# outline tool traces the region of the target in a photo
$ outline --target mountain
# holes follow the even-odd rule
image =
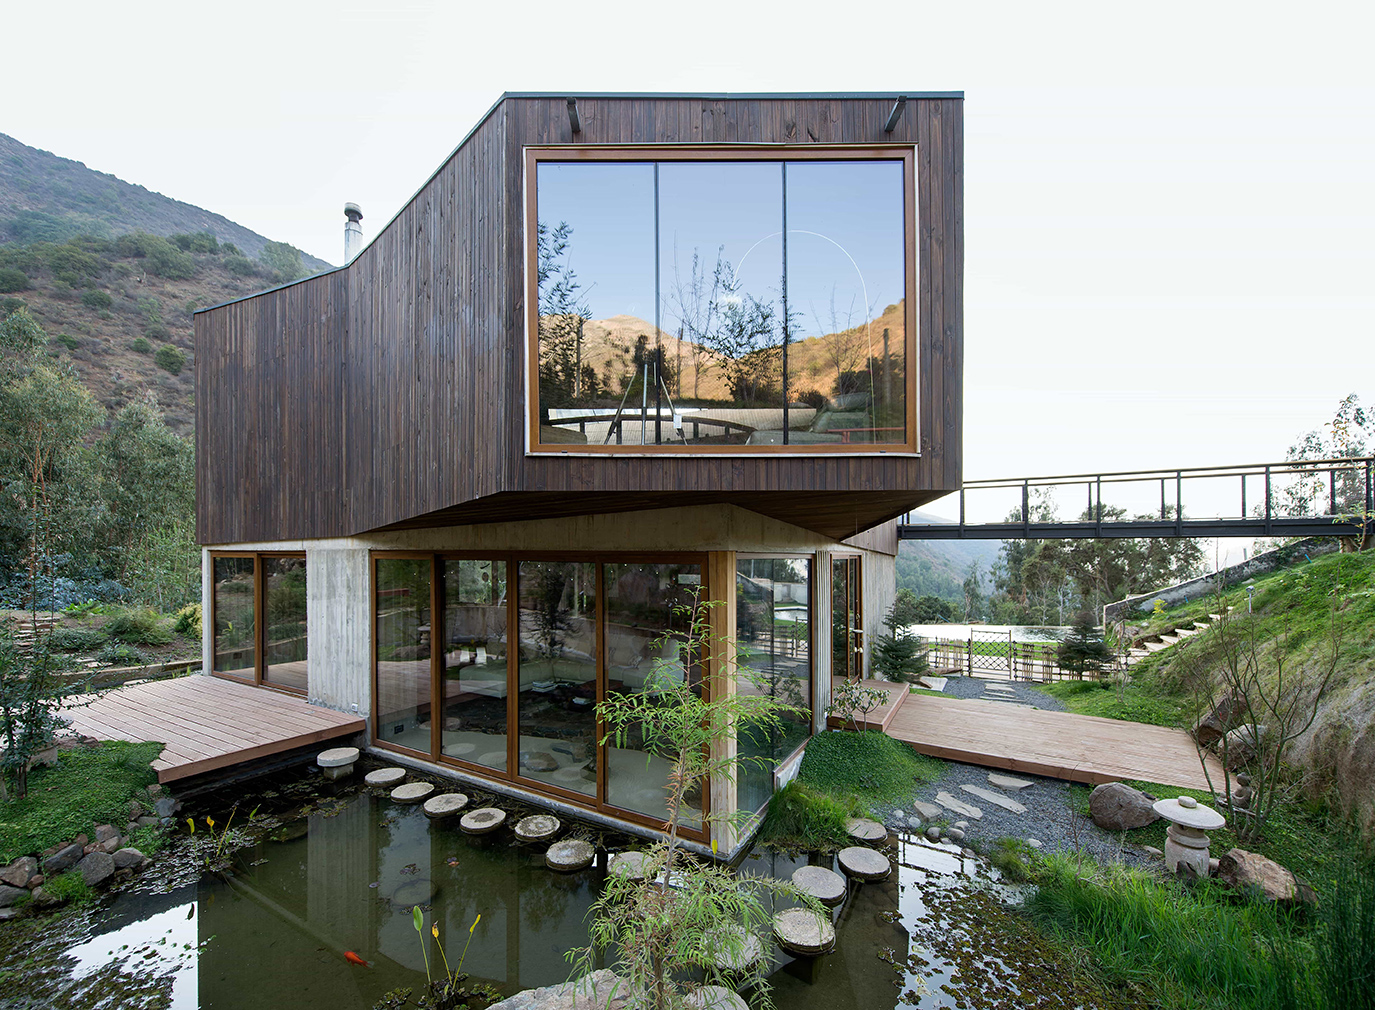
[[[900,588],[909,588],[918,595],[934,595],[964,605],[964,596],[962,586],[972,563],[983,579],[985,593],[989,591],[988,568],[998,557],[1003,542],[995,540],[905,540],[900,543],[897,561],[897,583]],[[915,510],[911,514],[917,521],[937,523],[946,522],[945,518]]]
[[[252,259],[258,258],[269,239],[224,217],[86,167],[82,164],[26,145],[0,133],[0,242],[64,241],[79,235],[107,238],[138,231],[165,237],[174,234],[211,232],[220,243],[231,243]],[[301,253],[304,267],[311,273],[331,267],[326,261]]]

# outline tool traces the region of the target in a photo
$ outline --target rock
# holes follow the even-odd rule
[[[938,842],[941,837],[941,829],[938,827],[933,825],[926,829],[925,834],[928,839],[933,842]]]
[[[73,839],[73,843],[83,847],[90,843],[90,838],[85,834],[80,834]]]
[[[1043,842],[1035,837],[1029,837],[1025,840],[1029,846],[1034,849],[1039,849],[1043,848]]]
[[[1265,725],[1257,725],[1253,726],[1248,724],[1237,727],[1229,731],[1217,749],[1220,755],[1225,751],[1225,763],[1228,770],[1235,770],[1249,766],[1257,757],[1258,740],[1263,742],[1268,729]]]
[[[1100,784],[1090,793],[1089,806],[1092,820],[1099,827],[1113,832],[1135,829],[1154,823],[1159,816],[1153,807],[1151,798],[1144,793],[1120,782]]]
[[[40,873],[31,877],[26,886],[31,890],[40,887],[45,881],[44,875]]]
[[[487,807],[474,810],[464,815],[460,820],[460,828],[466,833],[477,835],[493,832],[503,825],[507,817],[506,812],[496,808]]]
[[[1246,710],[1244,703],[1230,695],[1225,695],[1208,714],[1199,719],[1190,731],[1200,746],[1210,746],[1219,740],[1245,718]]]
[[[154,804],[154,813],[159,818],[171,817],[176,814],[181,805],[180,802],[169,796],[165,796],[158,798]]]
[[[114,873],[115,867],[113,857],[108,853],[97,851],[89,854],[83,858],[77,867],[87,885],[94,886],[101,884]]]
[[[518,840],[529,842],[546,841],[558,833],[561,827],[561,823],[558,818],[551,815],[538,814],[525,817],[516,823],[514,830]]]
[[[907,817],[907,826],[914,831],[921,831],[924,821],[917,815],[911,815]]]
[[[717,968],[726,972],[741,972],[759,960],[764,954],[763,945],[758,938],[738,925],[732,925],[703,935],[709,949],[715,948],[714,962]],[[872,853],[870,849],[865,848],[857,850]]]
[[[917,799],[913,804],[914,808],[921,816],[925,820],[930,821],[944,816],[944,810],[939,806],[935,804]]]
[[[748,1005],[739,995],[724,987],[715,985],[705,985],[684,997],[684,1004],[691,1010],[748,1010]]]
[[[887,831],[883,825],[875,821],[865,818],[851,818],[846,821],[846,829],[851,838],[862,842],[880,842],[886,839]]]
[[[937,794],[936,799],[942,806],[951,812],[961,816],[977,820],[982,818],[982,811],[956,798],[947,792],[943,791]]]
[[[1031,781],[997,773],[988,773],[988,782],[998,788],[1011,791],[1019,791],[1030,787],[1035,784]]]
[[[814,897],[824,905],[833,906],[840,904],[844,899],[847,892],[847,884],[842,876],[825,867],[809,865],[800,867],[792,874],[791,881],[798,889]]]
[[[591,864],[595,856],[595,850],[591,844],[581,839],[566,839],[551,846],[545,856],[546,865],[559,872],[572,872],[583,869]]]
[[[104,842],[119,836],[119,832],[111,825],[106,824],[97,826],[95,833],[95,839],[99,842]]]
[[[123,839],[117,834],[112,837],[99,843],[96,850],[109,854],[114,852],[123,847]]]
[[[137,825],[141,827],[157,826],[160,822],[159,818],[152,816],[140,816],[137,820]]]
[[[393,802],[404,804],[412,804],[424,801],[434,792],[434,786],[427,782],[415,782],[399,786],[391,791],[390,797]]]
[[[124,834],[126,835],[132,835],[134,831],[138,829],[138,825],[135,821],[131,821],[126,824]]]
[[[537,751],[521,754],[521,765],[528,770],[539,773],[546,773],[554,771],[559,767],[559,763],[550,752]]]
[[[44,860],[42,868],[45,875],[51,876],[66,870],[75,865],[83,856],[82,845],[74,843],[61,849]]]
[[[838,863],[846,875],[862,881],[880,880],[888,876],[891,870],[891,864],[886,856],[870,848],[857,846],[843,849],[838,854]]]
[[[41,908],[49,907],[59,904],[64,900],[43,889],[45,888],[40,887],[31,892],[33,906]]]
[[[404,768],[388,767],[369,772],[364,779],[366,785],[381,787],[394,787],[403,782],[407,774]]]
[[[1146,845],[1142,847],[1144,852],[1154,857],[1163,858],[1163,850],[1154,846]]]
[[[0,885],[0,909],[5,909],[10,908],[23,898],[30,896],[30,892],[24,888],[5,885]]]
[[[23,856],[11,863],[0,872],[0,882],[16,887],[26,887],[28,880],[38,871],[38,860],[29,856]]]
[[[629,1000],[627,983],[607,968],[595,972],[580,980],[567,982],[544,988],[526,990],[493,1005],[489,1010],[624,1010]]]
[[[426,816],[435,819],[447,817],[460,812],[468,806],[469,798],[463,793],[444,793],[425,800],[423,810]]]
[[[99,843],[92,842],[83,846],[83,855],[99,850],[100,846]]]
[[[948,832],[948,836],[952,842],[962,842],[965,838],[965,833],[962,829],[956,828],[951,828]]]
[[[1220,871],[1220,859],[1217,857],[1212,857],[1209,861],[1209,877],[1217,877]]]
[[[987,802],[1016,814],[1023,814],[1028,809],[1023,805],[1002,794],[989,789],[978,786],[965,784],[961,786],[962,790]]]
[[[144,804],[137,800],[130,800],[128,806],[128,820],[133,821],[142,816],[146,815],[151,812]]]
[[[139,850],[130,846],[116,850],[112,855],[113,863],[116,869],[122,869],[135,868],[142,864],[146,856]]]
[[[156,797],[160,796],[162,792],[162,788],[161,784],[154,783],[147,786],[145,790],[150,797]]]
[[[637,850],[614,854],[609,861],[608,871],[610,875],[623,876],[633,881],[645,880],[647,855]]]
[[[953,825],[954,828],[963,829],[967,829],[969,826],[969,822],[966,820],[958,820]]]
[[[1255,889],[1266,900],[1285,905],[1314,904],[1316,899],[1312,889],[1282,865],[1259,854],[1236,848],[1219,858],[1218,878],[1230,887],[1244,891]]]
[[[824,916],[803,908],[794,908],[778,913],[773,919],[773,934],[780,947],[790,953],[806,956],[815,956],[826,952],[834,947],[836,936],[834,927],[828,916]]]
[[[973,849],[966,847],[961,849],[961,855],[966,858],[977,858],[977,853]]]

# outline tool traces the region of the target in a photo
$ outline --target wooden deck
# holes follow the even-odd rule
[[[1183,788],[1209,790],[1192,740],[1185,731],[1126,721],[1019,707],[996,701],[966,700],[913,694],[906,698],[887,726],[888,735],[911,744],[919,753],[983,766],[1093,784],[1130,778]],[[1215,784],[1223,782],[1221,767],[1210,754],[1209,767]]]
[[[167,744],[160,757],[152,763],[160,782],[169,782],[361,732],[365,724],[360,717],[318,707],[279,692],[203,675],[196,675],[123,687],[100,695],[78,697],[62,710],[74,731],[103,740],[156,741]]]

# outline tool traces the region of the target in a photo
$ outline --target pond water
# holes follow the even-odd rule
[[[1072,629],[1066,626],[1014,626],[975,624],[914,624],[906,627],[909,633],[923,638],[968,641],[972,629],[976,642],[1000,637],[1005,641],[1010,631],[1014,642],[1057,642],[1066,640]]]
[[[362,792],[328,801],[307,816],[288,821],[262,840],[237,852],[228,874],[208,874],[155,894],[144,883],[114,897],[64,949],[60,960],[69,977],[110,985],[116,973],[132,992],[157,993],[158,999],[91,1004],[105,1006],[170,1006],[179,1010],[255,1010],[282,1005],[304,1010],[367,1010],[391,988],[424,985],[425,967],[410,910],[417,902],[428,906],[425,923],[437,922],[451,963],[455,963],[480,912],[463,968],[506,994],[563,981],[569,973],[563,952],[586,941],[585,915],[604,881],[606,854],[588,871],[564,875],[544,868],[543,849],[516,844],[508,830],[480,839],[426,818],[422,811]],[[774,1001],[781,1010],[869,1010],[910,1005],[930,1007],[1019,1007],[1022,990],[1057,989],[1058,970],[1014,940],[1021,926],[1007,907],[1019,895],[951,847],[899,835],[888,843],[897,870],[885,881],[852,887],[846,901],[834,911],[839,942],[832,954],[795,960],[772,949]],[[830,857],[796,858],[756,848],[741,870],[785,878],[807,861],[831,865]],[[1037,1006],[1112,1006],[1088,994],[1054,992]],[[368,964],[350,964],[349,952]]]

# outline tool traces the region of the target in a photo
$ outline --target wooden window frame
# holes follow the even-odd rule
[[[920,456],[920,361],[918,252],[917,151],[916,144],[822,145],[539,145],[524,148],[525,229],[526,371],[525,375],[526,455],[572,455],[576,454],[650,456],[736,455],[741,456]],[[805,161],[902,161],[903,187],[905,314],[906,433],[904,443],[827,444],[760,446],[736,445],[693,446],[679,445],[605,445],[545,444],[540,441],[539,394],[537,239],[537,169],[541,163],[552,162]]]
[[[306,551],[210,551],[210,582],[211,586],[209,611],[211,644],[209,671],[212,676],[238,683],[276,691],[300,698],[308,697],[309,689],[298,689],[264,680],[266,668],[265,653],[265,600],[264,567],[261,562],[263,558],[284,557],[307,559]],[[216,648],[215,639],[217,600],[214,563],[218,558],[247,558],[253,560],[254,661],[253,675],[249,677],[215,669]]]
[[[597,585],[596,658],[596,702],[604,701],[606,686],[604,565],[620,563],[698,564],[705,598],[712,599],[707,552],[521,551],[492,552],[375,550],[369,557],[369,619],[372,699],[369,729],[374,747],[456,769],[476,778],[501,782],[627,822],[662,831],[664,821],[606,802],[606,747],[599,741],[596,791],[591,795],[522,776],[519,765],[519,566],[522,561],[577,562],[595,564]],[[442,674],[444,627],[441,563],[466,560],[504,561],[507,567],[507,768],[502,771],[442,754]],[[431,653],[430,658],[431,745],[429,754],[387,742],[377,734],[379,692],[376,627],[377,561],[385,559],[430,560]],[[703,789],[702,828],[679,828],[680,836],[705,843],[710,838],[710,788]],[[703,670],[703,693],[708,700],[715,671],[708,667]],[[600,718],[595,731],[598,742],[606,733]]]

